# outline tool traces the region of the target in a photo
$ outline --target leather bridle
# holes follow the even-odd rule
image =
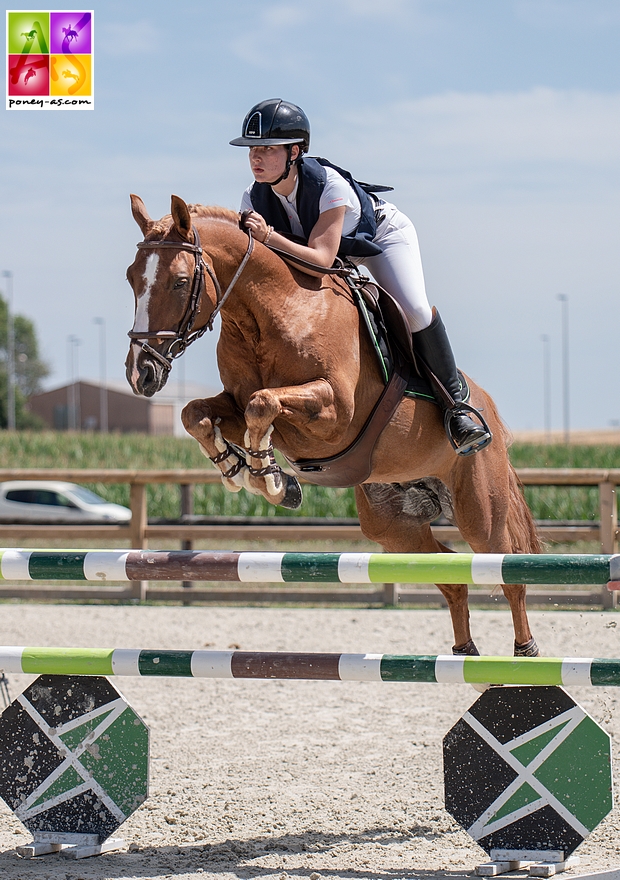
[[[190,252],[194,255],[195,265],[191,288],[186,308],[177,330],[152,330],[138,331],[132,330],[128,332],[129,338],[142,343],[142,350],[155,359],[169,372],[172,367],[172,361],[181,355],[191,344],[208,330],[212,330],[215,319],[235,286],[253,251],[254,243],[251,231],[245,229],[249,238],[247,250],[230,283],[223,294],[219,281],[212,267],[203,259],[203,251],[196,228],[192,224],[192,230],[194,243],[178,241],[162,240],[143,241],[137,244],[137,249],[148,249],[171,248]],[[194,330],[205,282],[204,274],[205,270],[213,283],[216,295],[216,304],[206,324],[201,328]],[[165,354],[159,352],[147,341],[154,338],[171,339]]]

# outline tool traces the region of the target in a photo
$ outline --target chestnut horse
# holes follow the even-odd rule
[[[182,412],[183,425],[222,472],[223,483],[234,492],[242,488],[262,495],[273,505],[299,506],[302,492],[296,479],[277,468],[271,444],[291,462],[329,457],[347,448],[359,434],[385,386],[379,365],[347,284],[337,277],[312,277],[297,270],[239,228],[239,214],[219,207],[189,206],[174,195],[170,215],[153,222],[139,196],[131,196],[132,213],[144,236],[127,276],[135,295],[135,317],[126,365],[127,378],[135,393],[150,397],[165,385],[173,359],[212,324],[216,312],[222,317],[217,356],[224,391],[212,398],[190,402]],[[507,453],[507,435],[491,398],[470,379],[471,404],[483,411],[495,438],[489,447],[470,457],[456,455],[445,434],[439,408],[429,400],[404,398],[374,448],[370,477],[354,488],[362,532],[389,552],[451,552],[434,538],[430,524],[442,511],[456,526],[475,553],[534,553],[540,550],[535,528]],[[450,607],[455,653],[478,653],[470,633],[467,585],[437,585]],[[539,653],[527,620],[525,585],[502,585],[512,613],[516,656]]]

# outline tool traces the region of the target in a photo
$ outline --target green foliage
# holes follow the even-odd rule
[[[45,432],[0,432],[0,460],[8,467],[169,469],[184,468],[200,469],[212,467],[199,450],[198,444],[191,438],[154,437],[138,434],[119,434]],[[304,503],[299,511],[291,511],[274,507],[263,498],[243,491],[232,495],[220,483],[213,485],[196,485],[194,491],[194,512],[198,515],[249,516],[328,516],[336,518],[357,516],[352,490],[329,490],[312,486],[304,486]],[[179,515],[180,505],[179,489],[176,485],[154,484],[147,488],[148,516],[174,518]],[[108,501],[129,505],[129,486],[122,484],[99,484],[86,484]]]
[[[14,321],[15,345],[15,378],[18,389],[25,399],[41,391],[41,380],[50,374],[49,367],[40,359],[38,343],[33,322],[22,316],[16,315]]]
[[[0,432],[0,460],[7,467],[35,467],[165,469],[211,467],[192,438],[153,437],[135,434],[110,434],[20,431],[15,433]],[[196,486],[194,492],[194,512],[199,515],[254,516],[354,517],[356,513],[353,490],[304,486],[304,502],[297,512],[272,507],[262,498],[243,491],[233,495],[217,484]],[[515,444],[510,451],[515,467],[584,468],[620,468],[620,446],[539,446]],[[525,494],[536,519],[557,519],[592,520],[598,518],[598,492],[596,488],[580,487],[526,487]],[[148,486],[148,508],[150,516],[174,518],[179,515],[180,505],[179,490],[175,485]],[[121,484],[89,484],[90,488],[109,500],[129,505],[129,486]]]
[[[542,445],[516,444],[510,450],[512,463],[517,468],[620,468],[620,446],[608,445],[588,446]],[[541,487],[525,487],[525,497],[536,519],[585,520],[599,520],[598,487]]]
[[[44,425],[43,420],[39,417],[26,409],[26,400],[24,396],[18,388],[16,388],[15,399],[15,417],[16,425],[19,430],[40,430]],[[8,424],[8,398],[7,389],[6,370],[0,364],[0,428],[6,428]]]
[[[516,468],[620,468],[620,446],[604,444],[594,446],[574,445],[566,446],[561,444],[553,445],[515,444],[510,449],[511,461]]]
[[[41,390],[41,380],[50,374],[49,368],[40,358],[34,323],[21,315],[14,315],[14,336],[15,406],[16,424],[19,429],[39,429],[43,424],[40,419],[27,411],[26,402],[29,397]],[[0,428],[6,428],[8,421],[8,391],[7,384],[8,362],[8,313],[7,302],[0,293]]]

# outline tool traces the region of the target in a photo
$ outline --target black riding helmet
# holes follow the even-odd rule
[[[229,141],[231,145],[239,146],[300,144],[302,153],[308,152],[310,137],[310,125],[306,115],[302,109],[291,103],[276,98],[263,101],[251,108],[244,120],[242,128],[242,136]]]
[[[307,116],[301,108],[291,103],[276,98],[263,101],[251,108],[243,122],[241,136],[230,141],[231,146],[269,146],[282,145],[287,146],[288,157],[284,174],[270,185],[275,185],[288,176],[292,162],[290,158],[292,146],[298,143],[300,147],[300,157],[309,150],[310,134],[310,126]]]

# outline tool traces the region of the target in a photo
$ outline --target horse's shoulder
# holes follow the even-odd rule
[[[311,291],[318,291],[325,287],[324,278],[313,276],[311,276],[292,266],[288,266],[291,274],[295,280],[298,286],[304,290]],[[285,266],[289,265],[281,261]]]
[[[291,272],[299,287],[310,292],[315,292],[326,291],[334,295],[335,299],[344,297],[348,300],[352,302],[352,297],[350,289],[344,280],[335,276],[330,276],[326,275],[321,277],[311,276],[293,267],[290,267]]]

